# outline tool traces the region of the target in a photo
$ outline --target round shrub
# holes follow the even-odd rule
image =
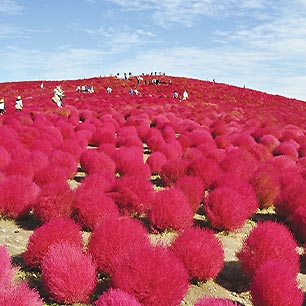
[[[295,161],[298,159],[298,153],[297,149],[293,144],[292,142],[288,141],[287,142],[283,142],[281,143],[274,149],[273,154],[274,155],[276,156],[281,155],[285,155],[289,157],[291,159]]]
[[[81,247],[70,244],[67,242],[59,242],[61,243],[51,245],[47,253],[43,258],[41,267],[42,271],[42,281],[46,290],[50,295],[50,297],[59,303],[88,303],[91,294],[95,288],[97,280],[97,275],[96,268],[90,256],[82,251]]]
[[[98,128],[92,136],[92,144],[97,147],[103,144],[111,144],[115,145],[116,143],[115,133],[115,129],[113,128],[114,129],[103,127],[99,128]]]
[[[184,176],[177,180],[174,186],[183,192],[185,196],[186,196],[194,212],[196,212],[199,208],[204,196],[204,186],[202,182],[198,177],[194,176]]]
[[[231,231],[239,228],[243,226],[246,221],[256,210],[256,206],[251,203],[246,202],[244,194],[235,189],[228,187],[218,187],[209,193],[205,200],[204,205],[204,209],[212,227],[214,228],[223,230],[223,229]]]
[[[93,174],[88,175],[82,180],[80,185],[79,185],[77,190],[86,189],[94,187],[99,189],[102,191],[107,192],[111,191],[116,181],[116,180],[115,176],[108,172],[101,171]]]
[[[47,252],[50,245],[63,241],[65,241],[80,247],[82,246],[82,242],[81,227],[77,224],[71,219],[67,217],[60,217],[52,220],[42,225],[34,230],[28,241],[27,248],[23,255],[24,260],[26,264],[34,268],[39,268],[41,264],[43,258]]]
[[[0,278],[0,292],[6,288],[10,287],[13,281],[14,274],[14,270],[12,267],[11,263],[11,259],[8,252],[7,247],[3,245],[1,245],[0,248],[0,265],[1,269]]]
[[[30,179],[26,177],[20,176],[9,176],[4,179],[0,184],[0,214],[4,216],[15,218],[20,218],[25,216],[31,209],[37,199],[39,192],[39,187]]]
[[[5,147],[1,146],[0,147],[0,157],[1,155],[0,164],[0,170],[2,170],[10,163],[11,159],[9,152],[7,151]]]
[[[275,202],[276,209],[279,215],[286,220],[290,222],[293,212],[298,208],[305,205],[306,193],[305,184],[305,180],[301,177],[292,172],[292,176],[290,175],[286,176],[287,180],[286,184],[281,185],[281,189],[280,193]],[[293,175],[295,178],[291,180],[290,179]]]
[[[160,174],[163,182],[165,186],[170,186],[174,184],[177,180],[186,175],[187,168],[189,164],[188,160],[182,159],[171,159],[166,162],[163,166]]]
[[[28,161],[31,163],[33,171],[33,179],[34,179],[36,174],[38,173],[43,169],[49,164],[49,160],[48,155],[40,151],[32,151],[30,157],[29,155]]]
[[[296,280],[296,274],[294,274],[287,267],[285,263],[271,260],[260,266],[251,280],[250,288],[252,299],[254,306],[260,306],[265,305],[274,306],[285,305],[289,305],[302,306],[304,297],[302,290],[298,288]]]
[[[50,163],[53,165],[64,169],[66,173],[66,177],[72,179],[75,175],[77,171],[78,165],[78,163],[75,157],[70,153],[59,150],[51,151],[53,152],[49,154]]]
[[[279,146],[280,142],[274,135],[269,135],[263,135],[260,139],[260,143],[264,145],[272,152]]]
[[[28,160],[28,158],[20,158],[22,159],[17,159],[13,160],[7,165],[5,169],[3,169],[3,170],[7,177],[8,176],[22,176],[26,177],[30,179],[33,179],[34,171],[32,164]]]
[[[121,176],[128,175],[132,176],[136,174],[144,177],[144,179],[150,179],[151,175],[151,170],[148,165],[144,164],[143,153],[143,147],[139,148],[134,146],[130,147],[122,147],[115,152],[113,156],[114,160],[115,160],[116,164],[117,171]]]
[[[296,250],[297,245],[292,234],[285,225],[271,221],[267,221],[258,224],[249,234],[247,238],[243,242],[242,249],[236,254],[239,260],[245,273],[250,276],[253,276],[258,268],[263,264],[270,260],[276,260],[286,264],[287,270],[296,275],[299,271],[299,256]]]
[[[51,165],[53,164],[48,163],[46,166],[36,172],[33,179],[34,182],[41,187],[42,187],[49,184],[65,184],[67,180],[67,177],[66,172],[63,168],[56,166]]]
[[[4,290],[0,290],[0,305],[11,306],[43,306],[43,302],[40,298],[38,292],[33,289],[30,289],[26,283],[24,282],[23,282],[16,285],[10,287]]]
[[[245,179],[250,179],[256,170],[258,166],[258,162],[257,160],[251,153],[244,149],[238,148],[228,151],[225,157],[220,164],[221,168],[225,171],[236,175],[241,177]]]
[[[306,240],[306,207],[305,205],[301,205],[294,211],[292,215],[290,227],[294,233],[295,235],[300,241],[305,242]]]
[[[162,168],[164,164],[165,164],[167,160],[166,156],[162,153],[157,151],[158,152],[152,152],[149,156],[146,162],[149,166],[150,168],[152,173],[157,174],[161,173]]]
[[[222,245],[211,230],[196,227],[186,229],[176,238],[172,245],[172,248],[175,254],[184,264],[189,274],[190,279],[196,279],[201,280],[214,279],[222,269],[224,262],[224,253]]]
[[[119,211],[113,199],[106,195],[104,191],[100,189],[93,185],[93,187],[81,188],[76,190],[76,203],[75,207],[76,211],[76,217],[79,223],[86,228],[92,230],[98,225],[102,223],[105,218],[119,218]]]
[[[276,199],[280,192],[280,184],[278,176],[278,169],[268,164],[264,164],[264,165],[258,168],[251,180],[251,183],[256,193],[259,204],[261,208],[266,208],[274,205]]]
[[[230,300],[223,298],[207,297],[203,297],[205,298],[202,298],[195,303],[194,306],[238,306],[238,304],[233,302]]]
[[[112,280],[113,286],[125,291],[137,298],[141,305],[146,306],[158,305],[160,306],[179,305],[186,293],[188,288],[188,274],[185,268],[179,259],[172,253],[162,247],[151,247],[129,253],[128,260],[117,265],[112,276]]]
[[[116,165],[114,161],[105,153],[104,152],[100,152],[94,149],[87,149],[81,154],[80,161],[81,167],[87,174],[91,174],[103,171],[108,172],[112,173],[110,174],[115,174],[116,170]]]
[[[98,299],[94,304],[94,306],[141,306],[141,305],[136,299],[136,298],[124,291],[119,289],[113,289],[111,288],[105,293],[98,298]]]
[[[46,222],[57,217],[64,216],[71,216],[74,207],[75,199],[75,195],[74,191],[70,189],[69,185],[66,183],[62,184],[50,183],[52,184],[44,185],[41,189],[41,191],[33,208],[33,211],[36,218],[42,222]]]
[[[147,214],[152,202],[154,198],[154,191],[153,186],[151,182],[145,179],[137,173],[137,175],[129,176],[124,176],[119,178],[114,185],[111,195],[122,212],[124,214],[135,214],[133,213],[142,214]]]
[[[204,185],[204,188],[207,189],[211,187],[213,183],[222,173],[222,171],[217,163],[213,160],[212,159],[203,157],[193,161],[188,167],[187,170],[187,174],[199,177],[202,181]]]
[[[88,250],[97,264],[99,271],[111,274],[119,260],[125,260],[128,253],[135,249],[141,250],[144,248],[149,246],[149,241],[146,230],[139,222],[128,217],[122,217],[118,219],[105,219],[103,223],[102,223],[94,229],[90,237],[88,245]]]
[[[189,227],[193,225],[193,210],[186,197],[183,192],[178,189],[174,187],[169,188],[161,190],[156,192],[154,201],[152,202],[151,209],[149,213],[149,218],[151,222],[156,228],[160,230],[164,230],[170,228],[177,230],[181,230]]]

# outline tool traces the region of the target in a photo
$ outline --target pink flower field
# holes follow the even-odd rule
[[[0,118],[0,305],[11,306],[63,305],[124,306],[190,306],[195,305],[302,306],[306,292],[305,244],[306,240],[306,119],[306,102],[230,85],[159,74],[157,85],[151,82],[156,76],[144,75],[139,85],[135,76],[125,80],[114,77],[100,77],[80,80],[44,81],[44,90],[40,88],[41,81],[2,83],[0,87],[0,98],[4,98],[7,110]],[[65,91],[62,108],[51,101],[54,88],[59,85]],[[23,101],[23,111],[15,111],[15,98],[20,95]],[[77,86],[88,85],[94,88],[94,93],[76,91]],[[137,87],[139,94],[130,94],[129,90]],[[185,89],[188,93],[188,99],[180,99]],[[179,93],[179,98],[172,97],[175,90]],[[112,92],[106,90],[110,85]]]

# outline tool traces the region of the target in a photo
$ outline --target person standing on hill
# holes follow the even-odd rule
[[[185,90],[184,89],[183,96],[182,100],[187,100],[188,98],[188,92]]]
[[[62,107],[62,100],[64,97],[64,91],[60,88],[62,87],[58,86],[54,89],[53,93],[54,91],[54,96],[52,97],[52,101],[57,104],[58,107]]]
[[[22,111],[23,107],[23,104],[21,96],[18,96],[15,103],[15,107],[16,111]]]
[[[0,115],[2,116],[4,114],[6,109],[5,102],[3,98],[1,98],[0,101]]]

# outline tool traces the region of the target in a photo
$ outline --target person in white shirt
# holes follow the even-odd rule
[[[3,98],[1,98],[0,101],[0,115],[3,115],[5,112],[5,107],[6,109],[5,105],[5,102]]]
[[[185,90],[184,89],[183,96],[182,100],[187,100],[188,98],[188,92]]]
[[[23,104],[21,96],[18,96],[15,103],[15,107],[16,111],[22,111],[23,107]]]

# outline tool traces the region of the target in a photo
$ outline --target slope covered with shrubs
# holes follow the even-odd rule
[[[302,305],[303,296],[295,278],[301,270],[297,248],[306,241],[306,207],[304,186],[306,178],[306,123],[304,119],[306,104],[302,101],[242,88],[192,79],[162,76],[158,85],[151,83],[153,76],[145,75],[139,85],[135,77],[124,80],[108,77],[66,81],[46,81],[42,92],[39,82],[1,83],[0,92],[7,104],[7,111],[0,119],[0,217],[18,220],[36,219],[37,223],[23,256],[24,266],[40,275],[40,285],[32,289],[25,283],[13,283],[14,270],[5,247],[0,245],[0,263],[4,270],[0,274],[0,301],[12,306],[22,296],[23,305],[41,305],[44,298],[47,303],[89,303],[93,305],[124,305],[173,306],[180,305],[192,283],[216,279],[224,266],[224,249],[216,234],[222,231],[228,233],[240,228],[249,220],[257,221],[259,210],[274,211],[273,218],[278,222],[260,222],[245,239],[241,249],[237,254],[240,264],[250,283],[249,289],[254,305]],[[52,89],[59,84],[65,91],[64,108],[59,108],[51,102]],[[236,305],[231,300],[203,297],[195,305]],[[174,239],[165,245],[150,243],[149,236],[170,233],[174,233]],[[77,86],[85,82],[95,87],[95,93],[83,93],[75,90]],[[14,103],[16,94],[22,95],[24,106],[23,112],[15,112]],[[183,92],[185,88],[189,94],[187,101],[173,98],[173,91]],[[130,96],[129,89],[136,86],[140,94]],[[88,241],[82,241],[82,230],[88,234]],[[111,94],[106,93],[107,86],[114,88]],[[282,281],[282,292],[276,289]]]

